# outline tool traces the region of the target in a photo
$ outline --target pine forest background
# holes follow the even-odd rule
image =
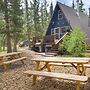
[[[38,35],[41,39],[42,38],[44,37],[49,23],[53,13],[53,4],[48,2],[46,1],[48,0],[0,0],[0,51],[6,50],[5,49],[6,46],[7,48],[7,52],[17,51],[17,44],[21,42],[22,41],[28,40],[29,44],[29,48],[31,43],[31,41],[33,37],[38,37]],[[84,11],[83,6],[84,4],[81,3],[80,10]],[[75,7],[72,1],[72,8],[74,8]]]

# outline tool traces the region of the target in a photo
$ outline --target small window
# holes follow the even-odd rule
[[[58,20],[60,20],[63,16],[63,14],[61,10],[59,10],[58,13]]]
[[[51,35],[54,35],[54,29],[51,29]]]
[[[55,29],[55,33],[59,33],[59,29],[57,29],[59,28]]]

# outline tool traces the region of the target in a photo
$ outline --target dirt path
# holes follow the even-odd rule
[[[13,64],[11,64],[8,70],[4,72],[3,73],[1,65],[0,67],[0,90],[75,90],[75,84],[76,83],[65,80],[64,81],[62,80],[57,80],[43,77],[39,77],[37,81],[36,85],[32,86],[32,77],[29,77],[23,74],[23,72],[30,69],[30,70],[34,69],[34,64],[35,63],[31,62],[31,58],[38,57],[40,57],[40,55],[36,55],[35,52],[25,49],[20,50],[23,52],[23,56],[27,56],[27,60],[25,61],[25,65],[21,65],[23,64],[21,62],[17,62]],[[52,71],[60,72],[71,73],[75,73],[75,70],[73,68],[69,68],[65,67],[66,68],[60,67],[52,67]],[[87,83],[85,85],[81,85],[81,90],[90,90],[90,78]],[[90,69],[88,69],[87,72],[88,72],[87,75],[90,76]]]

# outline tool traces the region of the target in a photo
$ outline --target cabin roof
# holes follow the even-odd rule
[[[79,15],[77,15],[77,11],[74,9],[66,5],[59,2],[57,2],[57,4],[63,12],[67,19],[72,28],[76,27],[80,27],[81,30],[87,34],[86,37],[89,38],[86,42],[90,44],[90,26],[88,25],[88,21],[90,18],[87,17],[89,16],[81,12],[80,11]]]

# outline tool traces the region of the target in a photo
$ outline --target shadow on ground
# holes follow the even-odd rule
[[[72,81],[65,80],[59,79],[61,80],[57,79],[49,78],[45,77],[41,77],[39,78],[38,76],[38,80],[37,80],[35,85],[29,86],[29,81],[27,85],[28,89],[33,90],[76,90],[76,83]],[[87,83],[83,84],[82,83],[80,88],[82,88],[79,90],[90,90],[90,81],[87,82]],[[90,80],[90,78],[88,79]],[[30,83],[31,83],[31,82],[30,81]]]

